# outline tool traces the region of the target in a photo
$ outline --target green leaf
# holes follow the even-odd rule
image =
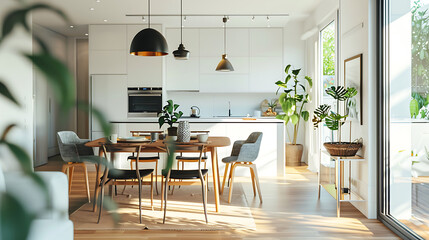
[[[117,205],[112,199],[113,198],[105,197],[103,200],[103,208],[107,210],[110,214],[113,219],[116,226],[118,226],[119,220],[120,222],[120,216],[117,210],[118,210],[118,206]]]
[[[299,119],[299,115],[298,114],[294,114],[290,116],[291,122],[294,126],[295,125],[298,123]]]
[[[305,78],[307,81],[310,87],[310,89],[313,85],[312,78],[311,78],[307,76],[305,76]]]
[[[165,122],[164,118],[162,115],[161,117],[159,117],[158,121],[160,129],[162,127]]]
[[[178,110],[176,109],[180,106],[178,104],[174,104],[174,110]]]
[[[5,192],[1,192],[0,195],[0,239],[26,240],[30,229],[31,224],[35,217],[35,216],[29,213],[19,201],[13,196]]]
[[[282,115],[277,115],[276,118],[277,119],[286,121],[285,122],[286,125],[288,123],[290,118],[288,118],[290,117],[284,114],[280,114]]]
[[[282,93],[279,98],[278,100],[280,105],[283,105],[286,99],[287,94],[286,93]]]
[[[46,78],[49,84],[54,91],[57,98],[59,100],[60,108],[65,112],[69,110],[75,106],[75,90],[74,77],[69,71],[66,65],[61,62],[53,56],[45,53],[32,55],[28,54],[25,55],[34,65]]]
[[[291,78],[291,75],[287,75],[287,77],[285,79],[285,88],[287,88],[287,84]]]
[[[309,118],[309,114],[310,115],[308,111],[303,111],[302,110],[301,115],[304,120],[304,121],[308,121]]]
[[[304,90],[302,91],[306,91],[306,87],[305,89],[304,85],[300,84],[298,85]]]
[[[299,74],[301,70],[302,69],[294,69],[293,71],[292,69],[292,74],[296,76],[299,75]]]
[[[289,74],[289,70],[291,66],[290,64],[286,66],[285,69],[285,73],[288,74]]]
[[[5,84],[1,81],[0,82],[0,95],[2,95],[3,96],[17,105],[20,106],[19,102],[16,99],[11,93]]]

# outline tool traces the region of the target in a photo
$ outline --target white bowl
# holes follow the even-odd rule
[[[206,134],[198,134],[197,137],[198,141],[202,143],[203,143],[207,142],[208,136],[210,135]]]

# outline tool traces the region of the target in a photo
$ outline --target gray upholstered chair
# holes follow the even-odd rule
[[[70,131],[62,131],[57,133],[57,138],[60,154],[64,162],[62,168],[62,172],[68,173],[69,183],[69,194],[71,190],[73,175],[74,167],[81,167],[84,169],[84,173],[88,202],[90,202],[90,196],[88,176],[87,168],[84,162],[79,157],[86,156],[90,156],[94,155],[93,149],[84,145],[85,143],[91,141],[87,139],[80,139],[74,132]]]
[[[222,162],[226,164],[221,193],[222,194],[225,186],[225,182],[228,174],[228,170],[230,170],[228,180],[230,181],[228,202],[230,203],[231,201],[233,186],[234,174],[235,168],[241,166],[245,167],[249,167],[251,175],[252,180],[252,184],[254,195],[255,197],[256,195],[255,183],[257,188],[260,201],[262,204],[262,198],[258,175],[257,173],[256,164],[253,163],[257,158],[259,153],[263,132],[252,132],[246,140],[241,140],[235,141],[232,150],[231,156],[222,159]]]

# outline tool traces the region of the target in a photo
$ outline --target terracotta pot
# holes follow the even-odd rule
[[[177,127],[170,127],[166,130],[168,131],[168,136],[177,136]]]
[[[289,143],[286,143],[286,166],[300,166],[301,164],[302,155],[303,151],[303,146],[302,144],[298,144],[294,145]]]

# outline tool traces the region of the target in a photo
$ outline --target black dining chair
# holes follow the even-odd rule
[[[139,169],[138,162],[136,161],[134,170],[114,169],[105,168],[103,175],[101,178],[101,182],[99,186],[96,190],[96,196],[98,195],[99,189],[101,189],[100,198],[100,203],[99,214],[97,223],[100,222],[102,210],[104,194],[104,188],[107,183],[111,186],[122,185],[138,185],[139,199],[139,220],[142,224],[141,211],[141,199],[142,185],[150,185],[151,202],[151,206],[153,210],[153,173],[154,169]],[[104,153],[105,158],[108,160],[107,153],[110,153],[110,161],[113,163],[114,152],[132,152],[136,153],[137,159],[140,155],[141,151],[144,146],[140,145],[120,144],[111,144],[107,143],[102,145],[102,149]],[[149,174],[151,177],[151,182],[143,182],[143,177],[148,176]],[[110,189],[112,196],[113,198],[113,191],[114,190]]]
[[[201,184],[202,190],[202,197],[205,217],[206,223],[208,223],[207,212],[207,183],[204,179],[208,172],[208,169],[201,169],[201,165],[203,154],[206,150],[206,144],[202,143],[166,143],[166,148],[168,156],[171,157],[176,152],[199,152],[198,163],[198,169],[181,170],[165,169],[162,170],[162,176],[163,174],[161,189],[161,210],[164,206],[164,212],[163,223],[165,223],[166,214],[167,210],[167,198],[168,186],[183,185],[197,185]],[[172,181],[170,180],[180,180],[178,181]]]

